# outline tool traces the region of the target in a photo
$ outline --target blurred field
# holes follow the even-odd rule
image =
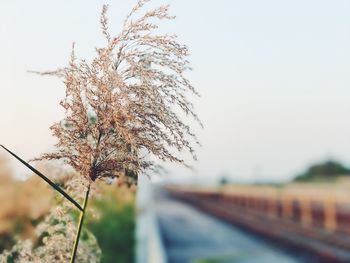
[[[18,181],[14,179],[6,163],[6,159],[0,157],[0,228],[0,252],[6,248],[10,248],[14,243],[15,237],[19,236],[24,239],[29,238],[33,235],[33,228],[48,212],[52,204],[53,193],[41,180],[36,177],[32,177],[25,181]]]
[[[25,181],[16,180],[8,166],[5,158],[0,156],[0,253],[6,249],[10,249],[18,239],[36,239],[34,229],[45,217],[49,212],[51,208],[61,204],[61,200],[50,187],[37,176],[33,176]],[[135,201],[135,197],[133,192],[126,188],[120,188],[115,185],[106,186],[102,184],[98,186],[99,194],[91,199],[88,206],[88,212],[84,227],[92,232],[97,239],[103,255],[101,263],[126,263],[133,262],[134,258]],[[59,169],[44,170],[48,168],[42,167],[47,175],[51,175],[61,185]],[[77,216],[72,209],[73,218]],[[84,235],[80,238],[84,239]]]

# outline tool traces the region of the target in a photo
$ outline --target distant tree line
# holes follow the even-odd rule
[[[294,181],[300,182],[315,181],[326,181],[335,179],[340,176],[349,176],[350,174],[350,169],[339,162],[337,161],[332,160],[328,160],[323,162],[322,162],[312,165],[303,173],[295,177]]]

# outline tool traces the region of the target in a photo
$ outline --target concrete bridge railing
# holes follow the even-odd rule
[[[260,213],[273,218],[281,218],[291,220],[306,226],[322,228],[328,231],[340,231],[350,233],[350,191],[346,190],[319,189],[310,187],[296,187],[284,189],[269,187],[239,186],[233,188],[209,189],[197,189],[194,191],[205,198],[216,199],[224,204],[233,205],[248,209],[253,212]],[[189,191],[193,191],[193,189],[186,189]],[[182,191],[187,191],[184,188]]]

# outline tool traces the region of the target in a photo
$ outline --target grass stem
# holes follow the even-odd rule
[[[83,209],[80,213],[79,222],[75,240],[70,263],[74,263],[76,256],[78,246],[81,232],[82,227],[86,210],[86,208],[88,201],[90,189],[90,183],[86,192],[85,199],[84,197]]]

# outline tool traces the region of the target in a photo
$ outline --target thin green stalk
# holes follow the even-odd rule
[[[84,200],[83,206],[83,210],[80,213],[79,222],[75,240],[70,263],[74,263],[76,256],[78,246],[81,232],[82,227],[84,219],[86,208],[88,201],[90,189],[90,185],[89,183]]]

